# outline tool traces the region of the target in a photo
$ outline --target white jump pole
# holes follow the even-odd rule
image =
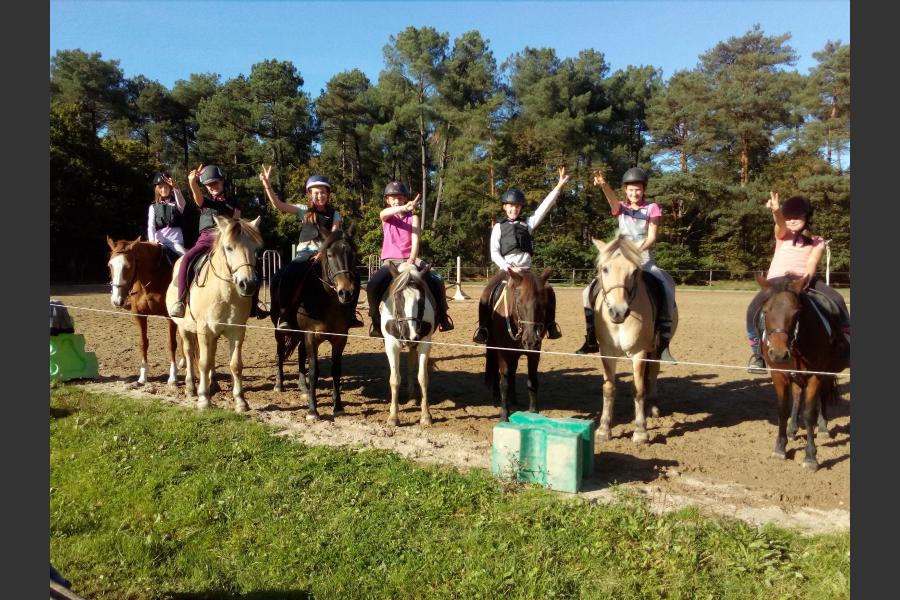
[[[831,258],[830,241],[832,240],[826,240],[825,244],[826,256],[826,268],[825,281],[826,285],[830,285],[830,262]]]
[[[461,257],[457,255],[457,266],[456,264],[457,278],[456,291],[453,297],[454,301],[462,301],[471,298],[463,292],[461,286]]]

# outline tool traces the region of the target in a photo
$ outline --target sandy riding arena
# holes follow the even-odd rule
[[[850,490],[850,377],[839,378],[842,399],[829,422],[829,435],[817,438],[819,469],[815,474],[801,468],[804,429],[789,441],[787,461],[770,458],[776,435],[775,394],[768,376],[748,375],[745,370],[715,366],[663,365],[659,385],[661,417],[648,419],[649,444],[638,446],[631,441],[633,408],[629,363],[621,362],[611,442],[597,443],[597,472],[586,483],[585,497],[605,499],[614,484],[639,490],[661,511],[689,505],[756,523],[771,523],[815,533],[849,528]],[[245,343],[243,379],[250,417],[269,422],[281,434],[295,436],[306,443],[389,449],[417,460],[466,467],[490,468],[491,430],[500,413],[483,381],[484,350],[470,346],[476,319],[476,300],[450,303],[456,330],[434,335],[434,341],[461,345],[433,347],[430,398],[434,425],[424,431],[418,425],[418,402],[402,404],[398,429],[387,427],[389,404],[388,365],[382,340],[363,337],[367,331],[355,328],[344,354],[343,399],[347,415],[332,419],[329,344],[324,344],[318,395],[321,422],[306,422],[306,405],[298,395],[296,354],[285,366],[285,393],[274,393],[275,343],[270,321],[251,319]],[[89,387],[192,406],[194,399],[184,398],[182,371],[176,389],[166,386],[165,326],[161,320],[150,320],[149,384],[136,385],[140,360],[131,314],[120,309],[113,314],[84,311],[80,307],[113,311],[106,286],[51,287],[51,297],[65,302],[74,318],[76,332],[85,335],[87,350],[97,353],[101,379]],[[744,367],[749,354],[743,330],[744,312],[753,292],[679,289],[680,324],[670,349],[679,361]],[[550,417],[600,418],[602,373],[597,355],[581,356],[544,355],[541,359],[539,409]],[[564,335],[560,340],[544,340],[544,351],[572,352],[583,343],[584,329],[579,288],[558,288],[558,319]],[[219,344],[215,379],[222,389],[212,397],[212,406],[233,410],[226,344]],[[518,385],[520,409],[527,407],[525,360],[521,360]],[[476,298],[482,288],[469,284],[464,291]]]

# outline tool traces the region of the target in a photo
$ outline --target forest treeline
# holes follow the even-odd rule
[[[434,264],[448,264],[461,254],[465,264],[487,265],[490,225],[500,214],[498,199],[509,186],[524,190],[531,211],[555,184],[561,164],[573,175],[556,207],[536,233],[536,264],[566,269],[592,267],[592,237],[606,238],[616,227],[600,190],[591,185],[592,172],[601,168],[613,184],[632,166],[642,166],[652,173],[647,195],[661,205],[665,216],[656,260],[667,269],[765,269],[772,253],[772,220],[764,205],[769,190],[809,196],[815,208],[814,229],[832,241],[832,271],[849,271],[850,247],[850,46],[830,41],[812,56],[816,62],[806,75],[793,68],[799,56],[789,44],[790,34],[768,35],[757,25],[741,36],[727,39],[699,56],[696,67],[663,77],[661,69],[646,64],[612,71],[601,50],[590,48],[563,59],[551,48],[525,48],[500,62],[477,30],[453,39],[431,27],[409,28],[389,37],[384,48],[384,67],[374,83],[357,68],[336,73],[316,95],[305,89],[301,63],[271,58],[253,65],[248,73],[224,81],[217,73],[190,73],[169,88],[142,75],[127,77],[117,61],[78,49],[60,50],[50,60],[50,186],[51,281],[102,281],[106,274],[106,236],[131,239],[146,235],[147,206],[152,200],[151,178],[160,169],[173,175],[189,198],[186,173],[200,163],[218,163],[226,170],[228,187],[243,201],[245,216],[262,215],[266,246],[287,253],[300,228],[295,216],[276,213],[267,204],[257,175],[263,163],[272,164],[275,189],[289,202],[302,202],[306,176],[320,172],[332,180],[335,204],[357,227],[362,254],[379,252],[381,193],[387,180],[400,179],[421,196],[424,222],[422,256]],[[187,243],[196,237],[197,208],[189,201]]]

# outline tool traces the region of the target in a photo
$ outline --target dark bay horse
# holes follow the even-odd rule
[[[509,403],[516,405],[516,388],[515,383],[518,360],[521,355],[526,354],[528,374],[529,412],[537,412],[538,372],[540,353],[523,351],[539,351],[546,331],[545,313],[548,302],[548,293],[552,293],[547,282],[553,272],[553,268],[547,268],[537,277],[528,270],[517,273],[509,270],[507,279],[492,310],[486,349],[485,382],[492,388],[495,401],[499,401],[501,408],[500,421],[509,421]]]
[[[309,405],[307,420],[319,419],[315,395],[319,375],[318,358],[318,348],[325,341],[330,342],[332,350],[333,415],[338,416],[344,413],[341,401],[340,382],[342,371],[342,358],[359,288],[359,282],[352,269],[356,264],[357,251],[352,237],[353,231],[352,227],[347,231],[337,230],[327,236],[319,252],[319,259],[309,264],[305,275],[299,282],[295,295],[299,300],[297,322],[302,333],[274,329],[277,348],[277,365],[275,391],[283,391],[283,363],[298,347],[299,385],[302,400],[306,395]],[[271,312],[274,324],[279,313],[278,294],[273,292]],[[306,363],[309,359],[308,377]]]
[[[118,308],[127,307],[132,312],[138,333],[138,340],[141,362],[139,377],[137,383],[142,385],[146,383],[148,365],[147,354],[149,345],[147,315],[168,317],[165,295],[173,274],[172,265],[166,257],[164,247],[154,242],[142,242],[139,237],[133,241],[125,240],[114,241],[108,235],[106,239],[111,251],[108,263],[111,279],[111,304]],[[177,334],[176,325],[170,318],[167,322],[168,330],[168,346],[170,361],[168,384],[173,386],[177,380],[176,354]]]
[[[795,394],[802,403],[803,415],[807,438],[803,466],[814,471],[818,469],[815,442],[815,431],[820,409],[826,414],[827,407],[838,401],[834,376],[820,373],[837,373],[847,367],[847,359],[833,351],[831,336],[819,310],[805,292],[808,276],[792,281],[784,281],[771,284],[758,275],[757,280],[766,295],[761,310],[761,353],[768,367],[779,371],[769,371],[777,394],[778,430],[773,457],[786,458],[788,420]]]

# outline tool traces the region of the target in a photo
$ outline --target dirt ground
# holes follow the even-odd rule
[[[611,486],[619,485],[641,491],[659,511],[690,505],[753,523],[774,523],[812,533],[850,528],[850,377],[839,378],[842,400],[829,420],[829,435],[818,434],[817,444],[820,469],[815,474],[803,469],[803,429],[788,445],[787,461],[770,458],[776,435],[775,393],[768,376],[750,375],[743,369],[748,357],[743,314],[753,292],[679,290],[680,324],[670,349],[683,364],[663,366],[659,382],[660,418],[648,418],[649,444],[640,446],[631,441],[633,410],[631,379],[627,362],[620,362],[612,441],[596,444],[596,473],[585,482],[583,496],[601,501],[611,496]],[[389,449],[417,460],[465,467],[490,468],[491,433],[500,413],[483,381],[484,351],[476,347],[435,345],[432,351],[433,367],[429,388],[434,426],[423,430],[418,426],[418,402],[402,404],[400,428],[386,426],[389,405],[388,366],[382,340],[367,338],[363,329],[354,329],[344,356],[343,398],[346,416],[331,418],[330,346],[325,343],[318,394],[321,422],[308,422],[297,388],[296,354],[286,366],[286,392],[273,392],[275,344],[270,321],[251,319],[247,336],[243,354],[245,396],[253,416],[306,443]],[[174,391],[166,385],[168,365],[163,320],[151,320],[149,384],[136,385],[140,361],[134,325],[128,312],[112,308],[106,286],[52,287],[50,296],[68,305],[78,333],[85,335],[87,350],[97,353],[101,378],[86,386],[189,405],[181,381]],[[599,419],[602,403],[602,370],[597,355],[579,356],[544,355],[541,360],[539,410],[547,416]],[[544,351],[572,352],[582,344],[584,329],[579,289],[559,288],[558,319],[564,335],[560,340],[544,340]],[[476,319],[476,301],[450,302],[456,330],[435,335],[434,341],[470,345]],[[214,406],[231,409],[231,377],[228,370],[227,342],[222,341],[217,352],[217,380],[223,389],[211,399]],[[521,360],[518,385],[520,406],[527,403],[525,363]],[[475,299],[482,289],[472,284],[463,289]],[[79,308],[111,310],[113,314],[86,311]]]

